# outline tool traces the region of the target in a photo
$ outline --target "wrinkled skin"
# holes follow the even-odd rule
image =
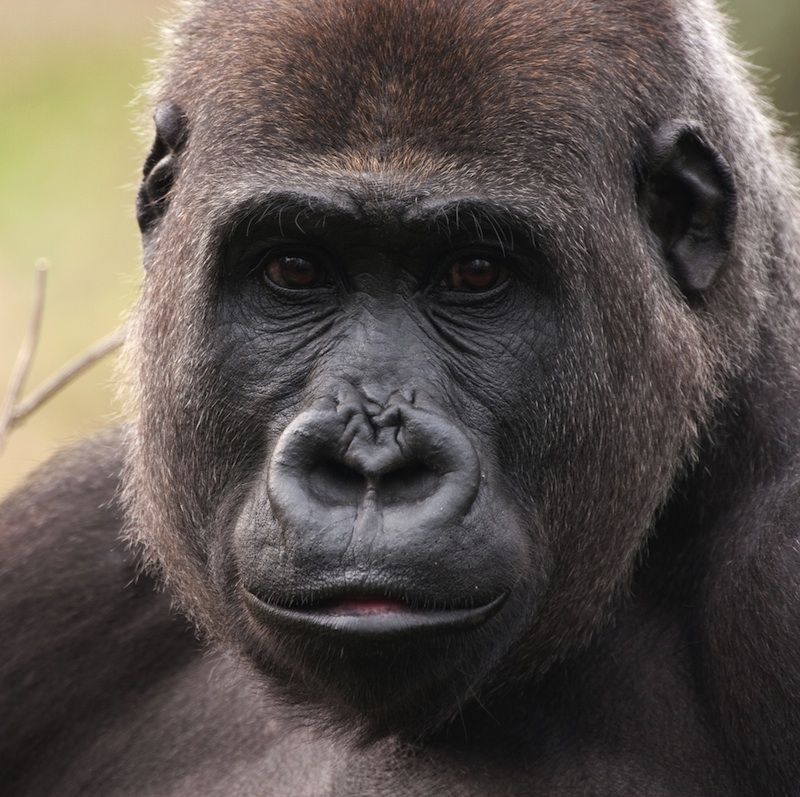
[[[137,201],[146,276],[129,337],[132,426],[68,454],[3,505],[4,625],[14,644],[8,683],[37,666],[44,685],[29,699],[3,697],[20,729],[5,747],[14,794],[453,794],[791,794],[798,772],[796,509],[799,210],[790,165],[724,43],[713,8],[681,2],[375,2],[199,3],[183,23],[154,94],[155,138]],[[123,530],[96,598],[78,589],[64,617],[93,616],[92,602],[103,600],[102,625],[64,623],[55,609]],[[143,563],[210,644],[202,654],[145,581],[129,605],[131,572]],[[61,695],[54,674],[66,659],[81,673]],[[54,574],[43,597],[19,600],[48,568]],[[30,756],[52,738],[43,766]],[[101,627],[114,629],[114,643],[98,641]],[[83,483],[89,500],[71,512]]]

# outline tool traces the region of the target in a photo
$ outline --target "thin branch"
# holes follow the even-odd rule
[[[69,383],[74,380],[96,363],[120,347],[125,339],[125,327],[120,327],[109,335],[99,341],[51,377],[30,394],[26,399],[15,406],[9,422],[12,427],[20,423],[31,414],[44,404]]]
[[[27,334],[20,348],[12,374],[4,404],[0,413],[0,453],[4,449],[8,434],[11,428],[15,423],[15,407],[29,375],[32,363],[38,344],[41,331],[46,291],[48,265],[45,261],[41,260],[36,263],[35,271],[36,277],[34,303]]]
[[[19,351],[0,416],[0,455],[4,449],[10,432],[63,388],[81,375],[93,365],[121,346],[125,338],[125,328],[121,327],[96,343],[78,357],[57,372],[22,400],[19,400],[30,372],[40,336],[44,310],[48,264],[44,261],[39,261],[36,266],[36,284],[34,304],[27,334]]]

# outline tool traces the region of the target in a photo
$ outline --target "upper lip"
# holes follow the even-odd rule
[[[248,589],[244,590],[244,603],[256,618],[298,630],[316,631],[330,634],[369,637],[389,637],[415,632],[443,632],[474,628],[489,619],[504,603],[506,596],[504,592],[492,597],[486,596],[449,601],[388,589],[362,589],[333,588],[292,595],[272,595],[266,599],[256,592]],[[350,603],[359,601],[375,601],[402,604],[402,611],[370,612],[332,612],[338,603]]]

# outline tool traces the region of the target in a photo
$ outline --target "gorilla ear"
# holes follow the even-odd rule
[[[138,192],[136,202],[136,211],[138,224],[143,235],[149,232],[165,211],[168,203],[168,196],[174,181],[177,157],[185,145],[188,135],[188,127],[186,117],[178,106],[170,102],[165,102],[157,107],[154,116],[155,130],[155,140],[143,168],[143,179]]]
[[[731,170],[725,159],[712,147],[695,127],[682,123],[670,122],[658,129],[653,136],[643,186],[642,198],[644,211],[649,225],[660,245],[673,277],[686,296],[700,294],[711,286],[716,275],[725,262],[730,249],[736,214],[736,192]]]

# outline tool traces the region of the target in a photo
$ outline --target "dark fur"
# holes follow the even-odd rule
[[[0,674],[0,794],[480,795],[538,793],[552,795],[792,795],[800,788],[800,546],[796,537],[800,503],[800,214],[796,175],[784,144],[728,45],[717,13],[706,1],[364,0],[220,1],[197,4],[179,26],[154,95],[159,128],[138,201],[147,272],[130,347],[133,426],[57,458],[0,507]],[[246,561],[259,561],[279,583],[286,562],[269,558],[271,518],[262,487],[275,443],[293,417],[346,384],[364,393],[422,387],[434,408],[465,429],[480,455],[489,539],[512,539],[523,550],[517,575],[486,569],[486,583],[507,585],[512,597],[489,630],[408,654],[401,645],[372,659],[310,639],[300,645],[250,621],[238,597]],[[310,333],[281,331],[223,259],[231,241],[270,217],[302,230],[317,211],[258,197],[276,189],[349,199],[391,241],[400,212],[440,198],[478,197],[523,209],[500,237],[532,240],[548,275],[525,308],[460,328],[462,352],[441,366],[430,340],[380,332],[380,311],[329,337],[323,318]],[[659,220],[656,174],[673,181],[679,139],[727,204],[688,244],[677,246]],[[214,645],[204,654],[145,576],[134,577],[143,563]],[[441,588],[455,590],[479,547],[450,543]],[[464,206],[480,238],[494,217]]]

